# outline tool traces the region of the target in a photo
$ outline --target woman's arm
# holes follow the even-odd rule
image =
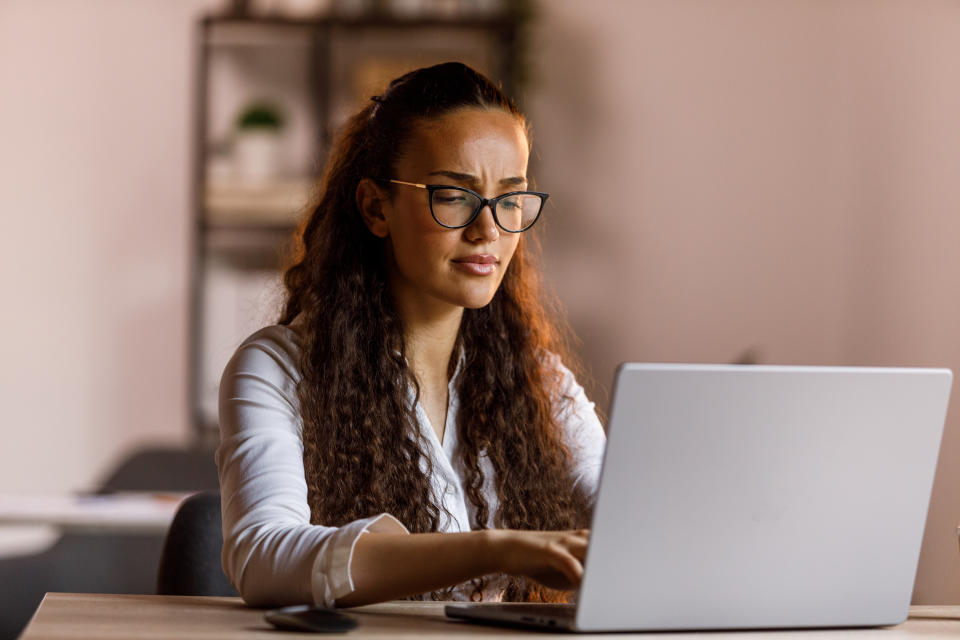
[[[553,589],[571,589],[578,586],[581,578],[589,531],[585,530],[554,532],[506,530],[484,530],[460,533],[397,534],[374,533],[364,534],[356,542],[352,563],[353,592],[336,600],[336,607],[357,606],[432,591],[492,573],[503,573],[528,576]]]
[[[570,448],[573,459],[574,484],[583,490],[595,502],[606,443],[606,435],[596,412],[594,403],[588,399],[583,388],[576,380],[573,373],[554,355],[553,362],[559,377],[559,397],[555,399],[558,420],[561,426],[565,442]]]
[[[227,577],[248,604],[265,607],[304,603],[332,606],[335,598],[351,592],[350,565],[352,548],[360,537],[377,533],[407,534],[405,526],[388,514],[377,514],[335,527],[311,524],[299,431],[300,425],[296,388],[299,375],[296,369],[296,345],[292,341],[293,333],[281,327],[269,327],[253,335],[237,351],[224,370],[220,387],[220,418],[221,442],[216,453],[220,483],[223,525],[222,564]]]

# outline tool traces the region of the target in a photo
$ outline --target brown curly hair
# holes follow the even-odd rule
[[[336,526],[381,512],[390,512],[412,532],[436,532],[443,503],[431,491],[432,464],[407,389],[419,399],[419,386],[406,361],[402,327],[389,291],[383,241],[366,230],[354,198],[359,180],[393,175],[394,163],[418,123],[463,108],[501,109],[515,116],[526,131],[526,121],[513,102],[487,78],[461,63],[448,63],[408,73],[392,82],[387,91],[350,119],[333,145],[312,213],[300,226],[291,266],[284,272],[285,304],[278,322],[286,326],[303,313],[301,380],[298,389],[303,425],[304,462],[312,522]],[[531,238],[522,238],[493,301],[481,309],[465,309],[450,366],[451,375],[459,353],[464,353],[463,371],[456,388],[461,403],[456,422],[467,499],[477,508],[473,528],[563,530],[589,526],[589,499],[572,481],[570,452],[561,440],[559,416],[569,398],[560,397],[554,354],[571,364],[565,336],[541,298],[539,279],[526,248]],[[504,600],[566,601],[570,595],[515,576],[507,578]],[[481,492],[485,478],[478,460],[484,454],[493,465],[499,508],[493,515]],[[414,598],[449,599],[453,587]],[[474,578],[472,599],[482,598],[484,578]]]

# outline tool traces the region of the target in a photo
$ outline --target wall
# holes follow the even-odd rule
[[[0,286],[4,292],[2,356],[3,447],[0,451],[0,492],[63,492],[93,486],[126,449],[144,441],[181,442],[188,437],[186,367],[192,45],[192,24],[203,2],[128,2],[0,2],[0,203],[4,230],[0,237]]]
[[[727,362],[750,352],[762,362],[953,366],[960,362],[959,259],[951,249],[958,232],[958,192],[951,182],[960,164],[960,95],[955,61],[960,59],[960,4],[944,1],[813,2],[552,0],[540,3],[541,23],[535,34],[534,85],[528,103],[536,131],[537,179],[557,204],[546,228],[546,270],[582,339],[582,354],[599,382],[592,388],[601,405],[616,362],[627,360]],[[90,486],[124,450],[142,441],[183,442],[187,437],[186,368],[192,23],[207,1],[55,2],[0,0],[0,212],[0,285],[5,293],[0,394],[5,411],[0,466],[0,492],[64,491]],[[919,603],[960,603],[955,527],[960,518],[960,428],[949,418],[915,595]]]
[[[603,407],[615,365],[622,361],[731,362],[746,356],[768,364],[947,366],[960,373],[960,254],[954,248],[959,237],[960,85],[956,81],[960,47],[960,3],[924,2],[596,1],[561,0],[541,3],[542,22],[536,33],[536,84],[528,104],[534,126],[538,184],[556,203],[544,242],[546,271],[582,341],[582,353],[597,382],[593,393]],[[960,430],[956,409],[948,419],[920,563],[914,600],[926,603],[960,603],[960,572],[956,528],[960,518]]]

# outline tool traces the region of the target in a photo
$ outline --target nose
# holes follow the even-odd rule
[[[495,221],[492,209],[492,205],[486,204],[481,210],[473,221],[465,230],[467,239],[472,242],[491,242],[499,238],[500,233]]]

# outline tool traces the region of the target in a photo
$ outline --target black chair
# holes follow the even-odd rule
[[[155,491],[184,492],[204,490],[217,490],[219,486],[218,474],[212,449],[197,446],[188,448],[164,447],[150,447],[138,450],[125,458],[112,472],[99,488],[97,493],[108,493],[120,491]]]
[[[188,498],[181,504],[167,533],[160,558],[156,592],[161,595],[233,596],[239,595],[224,574],[221,565],[221,551],[223,543],[219,492],[208,491],[196,494]]]

